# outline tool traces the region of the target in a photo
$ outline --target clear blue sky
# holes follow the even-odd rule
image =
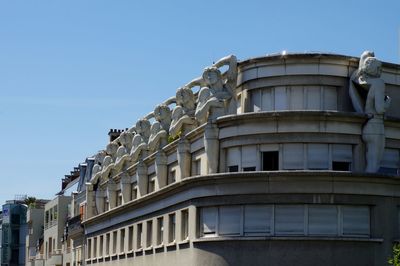
[[[87,157],[104,148],[108,140],[107,132],[111,128],[126,128],[134,124],[138,119],[152,110],[156,104],[175,94],[175,89],[201,74],[202,69],[225,55],[234,54],[241,60],[284,50],[291,52],[319,51],[358,56],[366,49],[373,50],[381,60],[399,64],[400,0],[376,1],[252,1],[221,1],[217,0],[187,1],[113,1],[91,0],[45,1],[0,0],[0,203],[13,198],[15,194],[26,194],[40,198],[52,198],[61,188],[61,178]]]

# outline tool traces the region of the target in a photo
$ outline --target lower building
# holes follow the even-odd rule
[[[6,202],[2,207],[3,221],[2,220],[1,261],[1,265],[6,266],[25,265],[25,239],[27,232],[26,215],[27,207],[23,201],[11,200]]]

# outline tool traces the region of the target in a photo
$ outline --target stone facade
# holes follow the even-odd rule
[[[400,100],[400,65],[379,62],[372,52],[364,52],[360,58],[318,53],[300,54],[279,54],[250,59],[238,62],[235,56],[227,56],[208,67],[194,79],[178,89],[175,96],[156,106],[155,110],[139,120],[134,127],[122,130],[93,159],[93,167],[86,178],[85,199],[78,202],[84,231],[74,236],[82,238],[82,262],[90,265],[232,265],[384,265],[391,253],[392,246],[400,236],[399,220],[400,109],[395,103]]]

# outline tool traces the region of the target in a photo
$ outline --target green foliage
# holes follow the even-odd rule
[[[398,266],[400,266],[400,243],[396,243],[393,247],[392,252],[393,252],[392,257],[388,259],[388,263],[391,265]]]
[[[179,131],[177,135],[174,137],[173,138],[170,134],[168,137],[168,143],[170,143],[176,140],[181,136],[182,132],[183,131]]]
[[[36,198],[34,197],[27,197],[24,202],[28,207],[29,208],[35,208],[36,206]]]

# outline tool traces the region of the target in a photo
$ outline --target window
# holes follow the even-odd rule
[[[239,166],[237,165],[232,165],[234,166],[229,166],[228,168],[228,172],[238,172],[239,170]]]
[[[153,226],[152,220],[148,221],[147,222],[147,227],[146,242],[146,246],[147,248],[152,246],[152,230],[153,232],[152,224]]]
[[[97,237],[94,237],[93,240],[93,257],[97,257]]]
[[[307,147],[307,153],[308,169],[313,169],[317,170],[328,169],[329,167],[328,163],[329,159],[328,144],[308,144]]]
[[[163,242],[164,225],[163,224],[163,217],[159,217],[161,218],[157,218],[157,245],[161,245]]]
[[[381,162],[381,166],[379,170],[379,172],[389,174],[398,175],[399,173],[399,160],[400,162],[399,150],[386,148],[384,151],[383,156]]]
[[[188,210],[182,210],[181,213],[181,240],[183,241],[188,239],[188,233],[189,219],[189,215]]]
[[[239,165],[241,161],[240,147],[234,147],[232,148],[228,148],[226,152],[226,157],[227,165],[228,169],[233,166],[239,168]]]
[[[338,214],[337,207],[328,205],[320,205],[314,206],[310,205],[308,208],[308,227],[309,225],[308,231],[309,235],[337,235],[338,231],[338,218],[337,220]]]
[[[192,163],[191,175],[194,176],[200,175],[201,173],[201,159],[196,159],[198,160],[193,160]]]
[[[107,255],[107,257],[110,253],[110,235],[108,232],[106,235],[106,242],[105,255]]]
[[[176,170],[169,170],[168,173],[168,181],[167,179],[168,184],[171,184],[175,182],[176,180]]]
[[[264,234],[268,235],[271,234],[272,220],[273,214],[273,210],[272,206],[264,205],[247,205],[244,209],[245,213],[244,214],[244,235],[253,235]]]
[[[130,226],[128,229],[128,251],[134,250],[133,249],[133,226]]]
[[[115,231],[113,232],[112,247],[113,245],[112,254],[116,254],[117,252],[117,233],[119,232]]]
[[[142,240],[143,230],[142,225],[141,223],[137,225],[137,232],[136,236],[137,236],[136,242],[137,246],[137,249],[141,249],[142,247]]]
[[[153,174],[149,176],[148,179],[148,193],[151,193],[155,191],[155,182],[156,176],[157,175]]]
[[[175,241],[175,236],[176,220],[175,213],[169,215],[169,227],[168,238],[169,236],[168,242],[171,243]]]
[[[274,92],[274,98],[275,110],[286,110],[288,109],[287,104],[287,98],[286,87],[275,87]]]
[[[300,235],[304,234],[304,205],[275,205],[275,230],[276,234],[281,235]]]
[[[296,143],[292,144],[283,144],[283,169],[288,170],[293,170],[304,169],[304,157],[303,146],[305,146],[301,143]]]
[[[369,236],[370,232],[370,224],[369,207],[365,206],[342,206],[342,218],[343,232],[342,230],[343,235],[360,236]]]
[[[103,255],[103,245],[104,247],[103,240],[103,236],[102,234],[99,238],[99,256],[102,257]]]
[[[332,170],[337,171],[351,171],[352,155],[352,145],[340,144],[332,144]]]
[[[321,87],[319,86],[307,86],[305,89],[305,94],[307,103],[306,108],[308,110],[321,110]]]
[[[255,145],[249,145],[247,146],[242,146],[241,151],[241,166],[244,172],[245,171],[255,171],[256,169],[256,164],[258,160],[257,157],[258,153],[257,152],[257,146]]]
[[[303,205],[281,205],[255,205],[202,207],[199,212],[200,233],[201,237],[211,237],[227,235],[248,236],[321,236],[331,237],[333,236],[364,237],[370,237],[370,208],[366,206],[334,205],[313,204]]]
[[[88,239],[87,242],[87,254],[89,260],[92,256],[92,239]],[[49,254],[51,254],[52,253],[51,248],[51,239],[49,239]]]
[[[268,151],[262,153],[262,167],[263,171],[272,171],[279,170],[279,151]]]
[[[241,207],[239,206],[221,206],[219,210],[219,233],[222,235],[240,235],[241,218]]]
[[[216,234],[217,217],[218,213],[218,208],[216,207],[205,207],[201,209],[200,217],[201,221],[201,231],[203,236],[207,236],[210,235],[212,236]]]
[[[125,229],[121,229],[120,232],[120,253],[126,252],[125,251]]]
[[[131,200],[135,200],[137,197],[137,186],[136,182],[131,185],[132,186],[131,199]]]

